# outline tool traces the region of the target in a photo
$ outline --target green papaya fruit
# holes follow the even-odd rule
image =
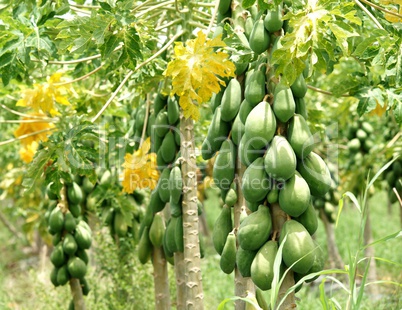
[[[71,257],[68,261],[67,266],[68,272],[71,276],[73,278],[82,279],[85,275],[87,271],[87,267],[84,261],[82,260],[78,257]]]
[[[241,247],[238,247],[236,254],[236,264],[238,269],[240,273],[243,277],[250,277],[251,275],[251,265],[257,252],[258,251],[251,251],[245,250]]]
[[[73,204],[77,204],[81,203],[83,199],[83,195],[82,191],[80,187],[77,183],[73,182],[68,188],[67,193],[68,201]]]
[[[174,160],[176,153],[175,141],[173,132],[172,131],[168,131],[163,140],[162,144],[160,148],[160,155],[162,156],[165,163],[170,163]]]
[[[272,228],[272,221],[270,212],[268,207],[263,205],[258,206],[258,210],[252,213],[243,221],[239,227],[238,236],[239,246],[246,250],[253,251],[258,250],[268,239],[270,235]]]
[[[170,221],[170,219],[169,219],[166,224],[166,228],[165,231],[163,235],[163,241],[162,245],[164,252],[166,258],[171,257],[169,258],[173,257],[174,253],[170,251],[170,245],[167,244],[167,234]]]
[[[317,214],[312,204],[310,204],[306,210],[306,211],[302,213],[299,217],[295,217],[294,220],[295,220],[303,225],[309,233],[311,235],[313,235],[316,231],[318,227],[318,221]]]
[[[182,199],[180,199],[177,203],[172,200],[172,196],[171,199],[169,203],[170,208],[170,212],[171,216],[176,218],[181,216],[182,214]]]
[[[90,181],[88,177],[84,177],[83,179],[82,188],[84,191],[85,192],[88,194],[94,189],[95,185],[96,184],[94,184]]]
[[[265,155],[264,160],[264,164],[265,170],[268,176],[276,180],[285,181],[292,177],[295,173],[297,163],[296,156],[292,148],[287,139],[281,136],[275,136],[272,140],[270,145]]]
[[[64,229],[68,232],[72,232],[76,227],[76,220],[71,212],[67,212],[65,215],[64,222]]]
[[[114,220],[114,208],[108,207],[110,206],[106,206],[102,209],[102,213],[101,217],[102,221],[105,226],[111,226]]]
[[[307,273],[308,274],[310,274],[322,271],[324,269],[325,263],[325,256],[323,251],[319,244],[315,241],[313,240],[315,246],[314,253],[314,261],[312,266]],[[318,278],[318,274],[317,276],[309,280],[306,280],[307,283],[311,282]]]
[[[177,147],[176,148],[176,149],[180,149],[181,139],[181,134],[179,129],[177,128],[176,128],[173,130],[174,134],[175,142]]]
[[[166,239],[166,248],[168,253],[173,253],[178,251],[178,250],[175,237],[176,233],[175,231],[177,226],[177,221],[179,221],[179,218],[177,217],[172,217],[168,223],[165,231]]]
[[[231,0],[220,0],[218,6],[218,12],[223,15],[227,13],[230,9],[231,4]]]
[[[135,118],[134,126],[136,130],[141,131],[144,125],[144,123],[146,112],[146,107],[143,101],[140,106],[137,108],[137,112]]]
[[[277,189],[273,189],[268,193],[267,198],[268,203],[273,204],[273,203],[277,203],[278,202],[279,194],[279,190]]]
[[[374,128],[370,123],[366,122],[362,122],[361,126],[362,130],[364,130],[365,131],[367,135],[373,134],[374,132]]]
[[[50,260],[55,267],[61,267],[65,262],[66,257],[65,256],[62,243],[59,243],[59,244],[55,246],[50,256]]]
[[[170,128],[170,127],[168,119],[168,115],[167,111],[163,110],[161,110],[157,115],[155,121],[154,130],[156,135],[161,138],[165,137],[165,136],[168,132]]]
[[[232,225],[231,208],[225,205],[224,205],[218,217],[215,222],[213,229],[212,235],[212,239],[215,250],[217,251],[219,255],[221,255],[226,242],[227,237],[230,232],[231,232],[233,228]]]
[[[270,309],[264,295],[263,296],[262,290],[257,287],[256,290],[256,294],[255,292],[256,299],[258,304],[262,310],[268,310]]]
[[[269,48],[270,42],[270,37],[269,32],[265,29],[264,24],[264,20],[260,19],[261,20],[258,20],[254,23],[253,28],[250,34],[249,41],[250,47],[256,54],[260,54],[264,52]]]
[[[282,16],[283,18],[282,10],[282,6],[281,4],[277,6],[275,10],[268,10],[266,15],[264,19],[264,23],[265,29],[271,33],[273,33],[282,29],[283,23]]]
[[[243,135],[244,135],[245,127],[243,123],[242,123],[238,114],[235,119],[232,126],[231,134],[231,138],[234,144],[238,146]]]
[[[288,131],[288,140],[298,158],[304,158],[309,155],[314,148],[314,139],[306,122],[304,118],[300,114],[295,114],[293,118],[290,121]]]
[[[75,255],[81,259],[86,264],[88,264],[89,260],[89,257],[86,250],[80,249],[78,249]]]
[[[291,89],[294,96],[298,98],[303,98],[305,95],[307,91],[307,85],[304,78],[303,74],[300,74],[296,79],[294,83],[291,85]]]
[[[241,103],[238,115],[239,116],[242,123],[245,124],[247,118],[249,114],[254,107],[256,105],[251,105],[245,98]]]
[[[63,243],[63,249],[65,253],[69,256],[70,256],[74,255],[77,250],[78,247],[76,242],[73,236],[69,233],[68,233],[64,236]]]
[[[158,115],[160,111],[164,109],[167,104],[167,97],[163,95],[160,93],[158,93],[155,97],[153,105],[154,110],[154,114],[157,115]]]
[[[113,178],[110,170],[105,170],[101,177],[100,181],[99,182],[100,185],[107,187],[111,186],[113,182]]]
[[[254,148],[251,144],[251,140],[249,139],[244,135],[243,135],[238,146],[238,150],[240,162],[247,167],[248,166],[258,158],[263,157],[264,153],[265,153],[265,149],[262,148],[258,149]]]
[[[277,242],[271,240],[264,243],[258,251],[251,265],[251,278],[254,284],[260,289],[264,291],[271,289],[273,279],[274,275],[274,262],[276,255],[278,251],[278,247]]]
[[[297,173],[287,181],[285,183],[284,187],[280,190],[279,195],[279,204],[281,209],[289,215],[293,217],[297,217],[307,210],[307,209],[310,204],[310,200],[311,196],[309,187],[306,181]]]
[[[347,149],[348,147],[349,151],[354,152],[358,152],[360,150],[361,144],[360,140],[356,138],[355,138],[351,140],[347,143]]]
[[[57,232],[59,233],[54,234],[52,238],[52,245],[55,246],[61,241],[61,232]]]
[[[55,207],[50,214],[49,219],[49,228],[55,233],[59,232],[63,229],[64,223],[64,216],[59,207]]]
[[[155,213],[159,212],[163,210],[166,204],[166,203],[161,200],[159,192],[156,189],[151,192],[149,203],[149,208],[153,211],[151,212]]]
[[[222,190],[229,190],[230,186],[234,180],[236,164],[235,161],[236,158],[235,147],[233,143],[229,138],[223,142],[219,152],[214,163],[213,170],[213,179],[216,186]]]
[[[270,181],[265,171],[264,166],[264,159],[261,157],[259,157],[246,169],[243,175],[242,182],[242,189],[244,197],[247,201],[251,202],[255,202],[259,201],[264,200],[270,189]]]
[[[307,119],[308,115],[306,104],[304,98],[297,98],[297,97],[293,100],[295,100],[295,113],[300,114],[305,119]]]
[[[272,139],[275,133],[276,129],[276,120],[273,112],[269,103],[265,101],[261,101],[257,106],[255,106],[248,116],[245,125],[245,136],[250,139],[250,143],[254,148],[259,149],[265,147]]]
[[[174,231],[174,235],[176,247],[178,252],[184,252],[184,248],[183,229],[183,220],[182,216],[178,216],[180,217],[177,217],[176,226]]]
[[[325,200],[319,197],[315,197],[315,199],[313,201],[314,207],[317,209],[324,208],[325,202]]]
[[[53,182],[51,182],[47,185],[46,189],[46,193],[49,199],[52,200],[58,200],[58,196],[57,194],[53,192],[52,188]]]
[[[243,74],[244,74],[248,67],[249,63],[247,62],[235,62],[235,74],[236,76],[240,76]],[[244,33],[239,32],[235,34],[242,36],[243,39],[241,39],[242,43],[244,41],[248,43],[248,40]],[[241,17],[240,20],[242,19]]]
[[[295,272],[302,274],[306,274],[310,270],[313,265],[314,261],[314,255],[315,245],[310,235],[303,225],[294,220],[287,220],[283,225],[280,234],[279,242],[281,245],[283,241],[284,243],[282,255],[283,260],[286,266],[289,267]],[[284,240],[286,235],[286,242]]]
[[[286,123],[295,113],[296,106],[291,89],[286,85],[282,84],[278,84],[275,89],[274,93],[273,110],[276,116],[281,122]]]
[[[395,160],[391,167],[392,170],[396,176],[400,176],[402,173],[402,165],[400,161],[396,160],[396,162]],[[390,185],[392,185],[391,183]]]
[[[76,241],[79,249],[86,249],[90,248],[92,241],[92,236],[91,231],[86,228],[82,225],[79,224],[83,222],[84,221],[80,221],[76,228],[74,235]]]
[[[151,226],[149,230],[149,238],[153,246],[158,247],[162,246],[163,241],[163,237],[165,230],[165,226],[164,221],[162,217],[158,212],[154,217]]]
[[[359,128],[356,132],[356,137],[361,141],[359,142],[364,142],[367,138],[367,133],[363,130]]]
[[[128,230],[128,226],[124,217],[123,213],[119,212],[121,211],[116,211],[114,218],[113,225],[115,233],[120,237],[125,237],[127,234]]]
[[[171,125],[173,125],[179,120],[180,114],[179,106],[177,101],[175,97],[169,97],[167,101],[167,109],[168,123]]]
[[[53,268],[50,274],[50,279],[52,283],[55,287],[58,287],[59,285],[58,281],[57,283],[57,278],[58,270],[60,270],[56,267],[53,267]]]
[[[227,237],[220,259],[220,267],[223,272],[227,274],[228,274],[232,273],[235,267],[236,263],[236,237],[234,233],[230,232]]]
[[[225,201],[224,199],[225,204],[229,207],[231,207],[235,205],[237,201],[237,194],[235,189],[231,188],[230,188],[225,197]]]
[[[66,284],[69,280],[70,276],[67,269],[67,265],[63,265],[58,269],[57,276],[57,283],[62,286]]]
[[[145,228],[138,244],[138,257],[141,264],[146,264],[151,257],[152,249],[152,244],[149,237],[149,228],[147,225]]]
[[[318,154],[311,152],[308,156],[303,159],[299,160],[297,165],[297,169],[309,186],[311,194],[315,196],[324,196],[329,190],[331,186],[332,181],[330,172],[328,167],[322,158]]]
[[[242,92],[240,83],[236,78],[232,78],[230,81],[223,94],[221,104],[221,117],[223,121],[227,122],[231,122],[236,116],[240,108]]]
[[[221,105],[221,103],[225,88],[224,90],[224,88],[219,92],[215,94],[214,92],[213,94],[210,101],[210,105],[212,112],[213,113],[214,113],[217,107]]]
[[[161,201],[165,203],[169,202],[170,198],[169,184],[170,168],[164,168],[162,172],[159,179],[157,187],[157,190]]]
[[[262,101],[263,101],[266,91],[265,85],[266,79],[265,75],[262,71],[258,70],[254,70],[253,72],[248,74],[245,83],[245,89],[244,93],[246,101],[251,105],[254,107]]]
[[[249,39],[251,33],[253,28],[254,24],[253,18],[250,16],[249,15],[246,19],[245,24],[244,31],[245,29],[244,33],[247,39]]]
[[[173,167],[170,173],[169,180],[170,201],[176,204],[178,204],[180,200],[182,193],[183,183],[181,171],[180,167],[176,166],[174,167]]]
[[[86,279],[84,278],[86,277],[84,277],[80,279],[80,283],[82,288],[82,292],[84,296],[87,296],[88,295],[90,291],[90,287]]]
[[[146,132],[146,136],[151,137],[152,137],[153,133],[153,129],[155,124],[156,116],[157,115],[153,113],[149,115],[147,125]]]

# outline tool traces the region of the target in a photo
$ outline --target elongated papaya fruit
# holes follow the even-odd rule
[[[256,202],[260,201],[264,199],[268,193],[270,189],[270,181],[265,171],[264,166],[264,159],[261,157],[259,157],[246,169],[243,175],[242,182],[242,189],[244,197],[247,201],[252,202]]]
[[[279,195],[279,202],[280,208],[288,214],[293,217],[297,217],[306,211],[310,203],[311,194],[308,185],[304,179],[296,171],[295,175],[285,182],[283,189],[280,190]]]
[[[162,217],[158,212],[154,217],[149,231],[149,238],[153,246],[158,247],[162,245],[164,233],[165,231],[165,226],[164,221]]]
[[[266,153],[264,158],[264,162],[265,170],[268,175],[274,179],[282,181],[286,181],[293,176],[296,170],[296,156],[292,148],[287,139],[281,136],[275,136],[272,141]]]
[[[283,84],[278,84],[275,89],[274,95],[273,110],[276,116],[281,122],[286,123],[295,113],[296,106],[291,89],[287,86]]]
[[[215,184],[222,190],[229,190],[230,186],[234,180],[235,174],[235,161],[236,157],[235,148],[233,143],[230,139],[226,139],[223,143],[218,154],[214,163],[213,172],[213,179]]]
[[[241,102],[241,96],[242,92],[240,83],[236,78],[230,79],[230,81],[223,94],[221,104],[221,117],[223,121],[229,122],[233,120],[236,116],[239,110]]]
[[[252,263],[251,268],[251,277],[255,285],[262,290],[267,290],[271,289],[273,279],[274,275],[274,262],[278,249],[277,242],[270,240],[265,243],[258,251]]]
[[[228,274],[232,273],[235,267],[236,263],[236,237],[234,233],[230,232],[227,237],[220,259],[220,267],[223,272],[227,274]]]
[[[231,208],[225,205],[222,208],[221,212],[216,221],[214,225],[213,231],[212,234],[212,239],[215,250],[221,255],[226,242],[227,237],[228,235],[232,230],[233,229],[232,225]]]
[[[262,71],[258,70],[253,70],[252,72],[247,75],[245,85],[245,98],[250,105],[254,107],[263,100],[266,92],[265,87],[266,78],[264,73]]]
[[[273,112],[269,103],[265,101],[261,101],[257,106],[255,106],[248,116],[245,125],[245,135],[249,139],[251,144],[254,148],[259,149],[265,147],[272,139],[274,135],[276,128],[276,120]]]
[[[300,114],[295,114],[293,118],[290,121],[288,131],[288,140],[298,158],[304,158],[310,154],[314,147],[314,139],[306,122],[304,118]]]
[[[278,31],[282,28],[283,24],[282,16],[283,18],[282,10],[282,6],[281,4],[277,6],[275,10],[268,10],[266,15],[264,19],[264,25],[267,31],[271,33]]]
[[[270,42],[270,36],[264,25],[264,20],[260,19],[255,22],[249,38],[250,47],[256,54],[260,54],[264,52],[269,48]]]

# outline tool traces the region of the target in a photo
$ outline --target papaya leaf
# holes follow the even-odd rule
[[[400,126],[402,125],[402,102],[398,103],[397,103],[394,108],[393,113],[395,117],[395,119]]]
[[[255,4],[256,0],[242,0],[242,7],[245,9],[247,9],[254,5],[254,2]]]
[[[382,108],[384,105],[384,99],[382,90],[378,88],[364,87],[365,88],[360,88],[358,93],[354,94],[359,100],[357,111],[360,115],[370,112],[376,108],[379,104]]]
[[[384,165],[375,175],[370,181],[366,188],[366,192],[371,187],[380,175],[392,165],[392,163],[400,156],[396,156],[396,157]]]

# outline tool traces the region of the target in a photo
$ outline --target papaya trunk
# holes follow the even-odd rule
[[[284,223],[286,222],[288,216],[285,212],[281,210],[278,202],[271,205],[272,222],[273,228],[274,237],[275,235],[277,240],[280,232]],[[291,269],[287,274],[282,284],[279,289],[277,302],[281,301],[281,299],[285,297],[287,290],[295,284],[293,273]],[[281,306],[278,310],[288,310],[297,308],[295,301],[295,295],[293,291],[292,293],[288,294]]]
[[[373,282],[377,281],[376,262],[374,258],[375,256],[375,252],[374,247],[370,246],[372,247],[367,247],[365,250],[365,256],[371,258],[370,261],[370,265],[368,271],[368,275],[367,282]],[[364,243],[365,245],[369,244],[373,242],[371,225],[369,209],[367,207],[367,215],[364,232]],[[376,285],[369,285],[368,290],[372,296],[377,297],[379,293],[378,288]]]
[[[191,118],[187,119],[183,118],[180,123],[180,131],[182,136],[181,145],[181,154],[183,158],[182,165],[183,189],[183,198],[182,202],[183,214],[183,225],[184,253],[186,289],[186,309],[203,309],[203,294],[201,268],[201,262],[199,240],[199,225],[197,201],[197,188],[196,159],[194,141],[194,124]]]
[[[82,290],[79,279],[73,278],[74,279],[70,279],[70,286],[72,294],[73,299],[74,307],[75,310],[84,310],[86,309],[84,300]]]
[[[153,247],[153,254],[152,260],[154,271],[153,275],[154,277],[154,282],[155,304],[155,310],[167,310],[171,308],[170,301],[170,295],[168,273],[167,264],[162,247]]]
[[[180,252],[175,252],[174,255],[174,266],[176,282],[176,306],[177,310],[184,310],[186,309],[185,304],[186,306],[186,292],[185,271],[184,258],[184,254]]]
[[[240,216],[242,207],[245,207],[245,202],[243,194],[241,188],[241,182],[242,178],[245,168],[240,162],[239,158],[237,158],[236,176],[235,180],[237,188],[237,195],[238,199],[234,207],[234,226],[236,234],[240,225]],[[234,278],[235,286],[235,296],[244,297],[248,296],[250,294],[255,295],[255,287],[250,277],[244,278],[240,273],[237,267],[235,269],[235,280]],[[241,300],[236,300],[235,305],[235,310],[244,310],[246,307],[246,303]],[[237,246],[239,246],[238,243],[237,241]]]

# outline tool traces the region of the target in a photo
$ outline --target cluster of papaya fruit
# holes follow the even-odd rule
[[[92,241],[92,233],[90,227],[82,218],[80,205],[83,201],[83,193],[80,186],[75,181],[70,184],[66,184],[67,202],[60,203],[58,194],[53,192],[51,186],[51,182],[47,187],[47,196],[52,202],[50,203],[49,212],[46,216],[49,231],[53,236],[52,241],[54,248],[49,258],[54,266],[51,272],[50,279],[55,287],[64,285],[72,278],[79,279],[82,289],[83,294],[88,295],[90,288],[85,278],[89,258],[86,250],[90,248]]]
[[[216,250],[221,256],[220,265],[224,272],[231,273],[236,265],[243,277],[250,277],[260,290],[267,290],[271,288],[274,272],[273,267],[280,243],[284,244],[282,256],[283,267],[292,269],[296,280],[311,273],[320,271],[324,265],[324,258],[321,248],[312,238],[318,224],[316,212],[312,204],[312,196],[323,197],[331,187],[331,176],[327,165],[319,155],[314,152],[314,138],[306,122],[307,114],[304,98],[307,91],[305,79],[308,69],[298,76],[293,84],[289,85],[274,76],[275,67],[269,62],[272,51],[280,46],[280,35],[289,30],[281,19],[286,8],[282,3],[272,10],[255,13],[255,8],[249,10],[249,17],[244,21],[242,32],[254,54],[253,61],[245,65],[237,65],[236,76],[228,82],[227,87],[211,98],[211,107],[214,114],[206,137],[201,148],[201,154],[204,159],[212,158],[217,152],[213,169],[214,184],[221,190],[224,205],[215,223],[213,233],[213,243]],[[239,183],[248,211],[242,210],[241,223],[238,230],[233,228],[231,207],[238,201]],[[237,14],[239,4],[225,6],[226,0],[220,2],[221,14]],[[278,219],[274,219],[276,206],[286,215],[286,220],[280,229],[274,227]],[[240,167],[239,162],[246,168],[240,182],[236,181],[236,167]],[[241,26],[238,16],[248,16],[243,9],[237,16],[231,16],[236,22],[237,35]],[[223,7],[228,7],[228,11],[224,13]],[[236,249],[236,236],[239,246]]]
[[[390,189],[388,192],[389,194],[389,199],[390,203],[394,203],[398,200],[397,196],[394,191],[393,193],[393,189],[394,187],[397,191],[400,197],[402,197],[402,159],[400,156],[398,159],[393,162],[391,166],[387,169],[385,176],[385,178],[387,182]]]
[[[369,122],[359,120],[352,123],[347,132],[346,136],[348,139],[347,147],[349,154],[349,167],[357,166],[361,166],[364,162],[364,154],[368,154],[375,144],[374,137],[374,128]]]

